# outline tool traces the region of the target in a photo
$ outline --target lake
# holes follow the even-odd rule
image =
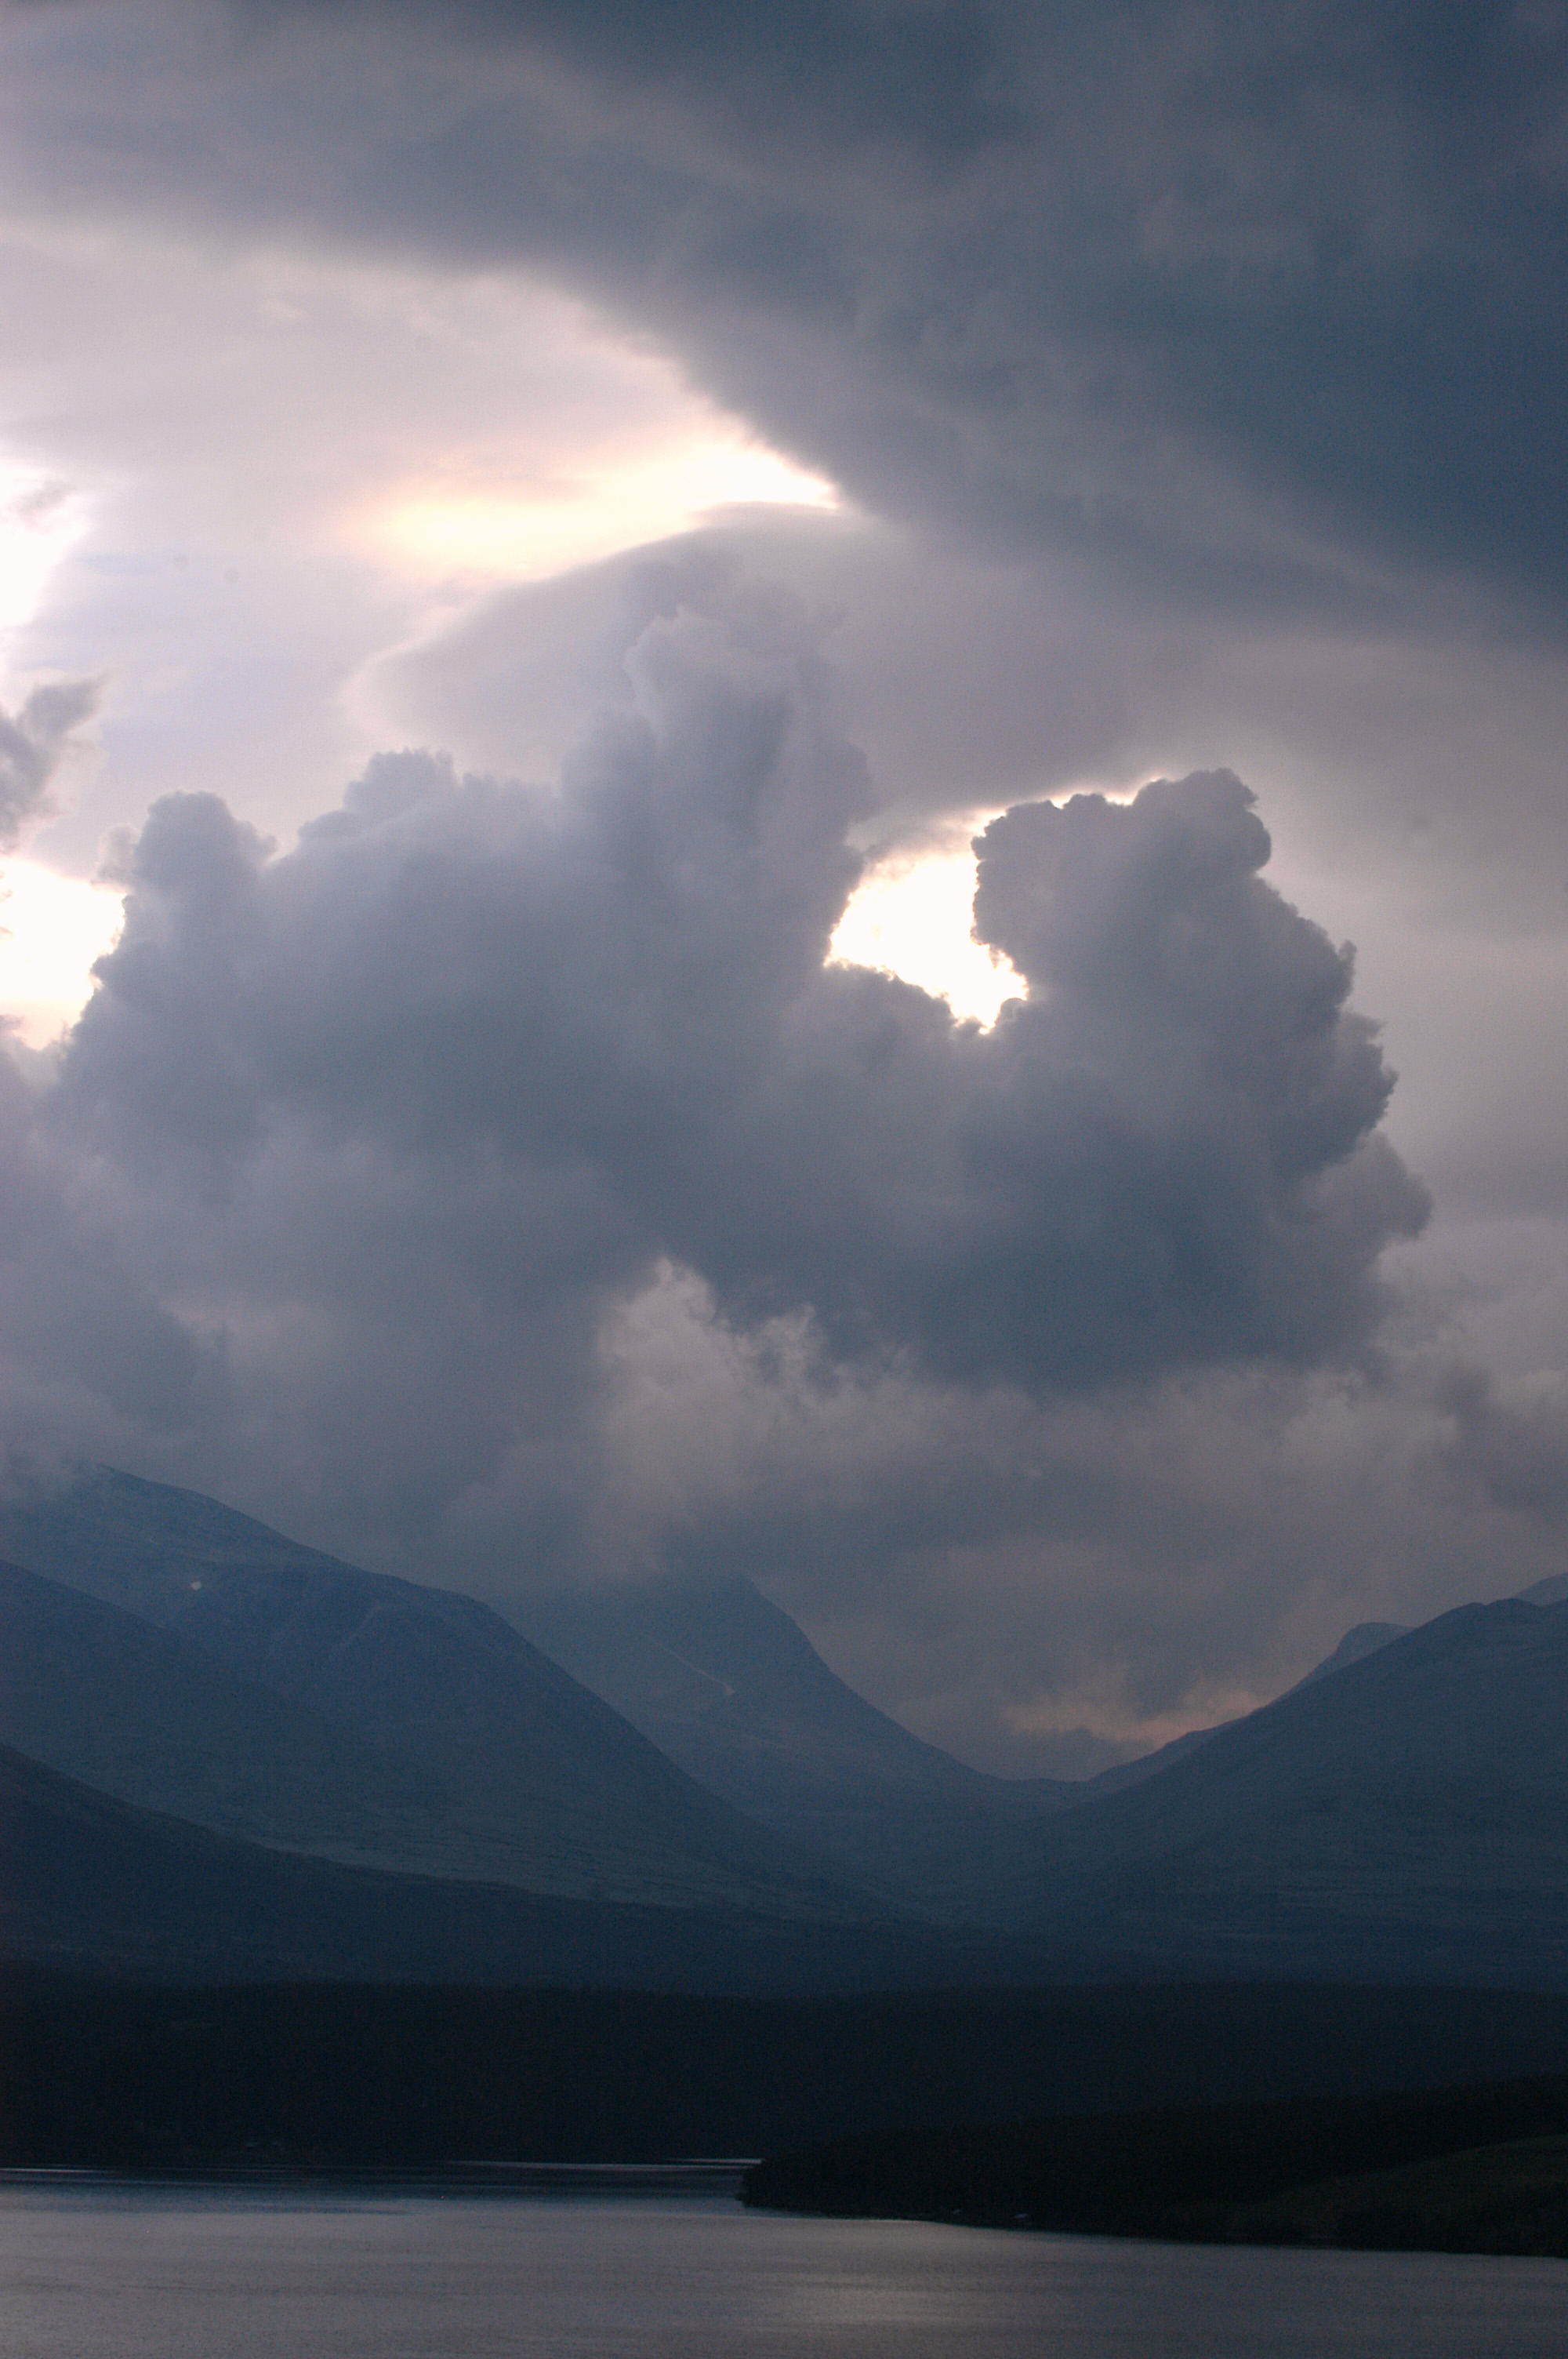
[[[498,2195],[331,2190],[151,2187],[33,2182],[0,2187],[0,2351],[10,2359],[1559,2359],[1568,2345],[1568,2263],[1172,2246],[899,2223],[821,2222],[747,2212],[723,2194],[590,2191]]]

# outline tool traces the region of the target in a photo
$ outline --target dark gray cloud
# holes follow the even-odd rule
[[[351,58],[391,38],[441,57],[443,105],[402,131],[342,102],[361,160],[322,200],[368,234],[417,237],[476,257],[520,256],[576,275],[673,338],[718,391],[884,512],[918,513],[1005,545],[1093,549],[1126,582],[1224,603],[1379,603],[1368,557],[1559,598],[1565,477],[1559,419],[1568,364],[1558,292],[1568,256],[1563,128],[1568,33],[1554,9],[1494,5],[1441,18],[1403,0],[1249,7],[835,5],[632,12],[526,5],[438,10],[392,4],[337,12]],[[453,78],[465,41],[485,77],[465,104]],[[297,13],[260,7],[243,16],[295,32]]]
[[[4,1334],[4,1373],[0,1379],[0,1428],[6,1440],[44,1451],[140,1449],[172,1435],[189,1435],[222,1414],[223,1359],[215,1338],[194,1334],[146,1275],[134,1276],[121,1223],[124,1196],[112,1190],[107,1202],[96,1200],[91,1176],[50,1135],[46,1102],[5,1054],[0,1052],[0,1314]]]
[[[1380,1136],[1390,1077],[1350,998],[1351,960],[1264,881],[1270,842],[1246,788],[1226,772],[1010,810],[980,837],[978,929],[1010,953],[1030,989],[988,1035],[892,976],[824,963],[860,865],[847,841],[877,798],[842,729],[816,624],[791,599],[733,571],[701,583],[701,612],[667,583],[625,653],[622,691],[582,738],[556,791],[464,774],[428,752],[384,755],[284,853],[208,795],[166,798],[126,857],[126,925],[58,1063],[13,1094],[18,1155],[38,1207],[8,1323],[12,1429],[205,1484],[351,1551],[490,1589],[680,1563],[748,1565],[854,1648],[865,1602],[901,1593],[886,1670],[948,1735],[964,1717],[908,1634],[946,1629],[946,1677],[968,1687],[969,1745],[1053,1682],[1081,1682],[1091,1642],[1172,1569],[1157,1657],[1108,1716],[1130,1727],[1196,1678],[1174,1601],[1205,1580],[1206,1551],[1252,1521],[1194,1502],[1224,1417],[1206,1412],[1182,1475],[1159,1471],[1162,1390],[1192,1383],[1377,1384],[1381,1253],[1422,1223],[1425,1200]],[[1056,1598],[1056,1625],[1008,1650],[996,1635],[1023,1619],[1026,1560]],[[1278,1586],[1256,1582],[1253,1607],[1227,1617],[1233,1652],[1281,1609]],[[956,1636],[956,1600],[977,1580],[1002,1603]],[[1090,1557],[1106,1575],[1097,1625],[1082,1572]]]
[[[0,851],[13,850],[26,827],[44,816],[49,809],[49,790],[72,732],[96,711],[100,698],[99,683],[74,679],[35,687],[14,716],[0,708]]]
[[[1507,1387],[1507,1406],[1530,1415],[1537,1449],[1530,1504],[1503,1495],[1456,1453],[1448,1338],[1417,1349],[1392,1332],[1379,1372],[1224,1369],[1033,1405],[1010,1386],[913,1386],[896,1367],[822,1373],[801,1332],[784,1321],[750,1341],[715,1327],[700,1289],[674,1277],[643,1294],[614,1322],[604,1471],[623,1541],[656,1530],[664,1559],[694,1571],[744,1570],[798,1614],[844,1675],[923,1733],[998,1769],[1076,1772],[1106,1744],[1135,1748],[1246,1708],[1301,1676],[1359,1618],[1417,1620],[1468,1598],[1496,1595],[1554,1573],[1563,1564],[1563,1519],[1549,1506],[1552,1387],[1538,1375]]]
[[[1368,616],[1409,597],[1411,571],[1560,604],[1564,501],[1563,112],[1568,33],[1555,8],[1495,5],[1438,16],[1404,0],[1188,8],[1176,0],[976,8],[790,1],[738,13],[351,1],[308,9],[252,0],[228,12],[33,10],[18,62],[29,95],[11,168],[70,203],[216,208],[256,223],[560,276],[673,343],[704,381],[781,442],[834,471],[867,505],[1007,549],[1078,550],[1110,567],[1122,591],[1238,612],[1323,603]]]
[[[792,607],[741,586],[726,627],[689,614],[649,624],[630,659],[635,694],[578,750],[559,797],[456,775],[428,755],[387,756],[279,859],[211,797],[157,805],[135,852],[124,934],[64,1056],[57,1104],[74,1135],[156,1181],[222,1201],[245,1192],[281,1132],[298,1136],[323,1172],[384,1161],[427,1192],[428,1214],[516,1305],[633,1281],[665,1256],[697,1273],[741,1325],[803,1311],[838,1358],[901,1353],[942,1376],[1054,1391],[1254,1357],[1304,1365],[1357,1353],[1378,1325],[1379,1251],[1422,1224],[1425,1201],[1376,1133],[1390,1086],[1370,1026],[1346,1010],[1351,961],[1260,878],[1270,846],[1243,786],[1224,773],[1153,785],[1125,807],[1093,797],[1013,810],[981,838],[977,929],[1011,955],[1031,988],[987,1036],[892,977],[823,963],[859,866],[844,838],[871,800],[863,764],[831,725],[829,684]],[[514,1232],[487,1239],[451,1197],[481,1168],[514,1202]]]
[[[1104,1738],[1221,1711],[1297,1673],[1364,1614],[1401,1619],[1553,1571],[1561,1533],[1561,1213],[1563,19],[1553,8],[1292,7],[780,5],[738,12],[533,5],[90,5],[7,11],[0,174],[16,221],[59,215],[16,285],[39,354],[113,317],[114,364],[59,378],[17,361],[40,465],[114,494],[137,572],[114,576],[120,818],[172,783],[140,834],[126,934],[68,1052],[4,1105],[21,1246],[5,1266],[9,1408],[18,1428],[215,1489],[347,1553],[490,1587],[674,1560],[756,1570],[883,1702],[1000,1763],[1042,1767],[1079,1711]],[[477,310],[424,351],[430,288],[536,272],[579,291],[860,500],[874,517],[743,524],[501,600],[411,654],[414,614],[332,557],[338,500],[446,481],[488,334]],[[856,855],[929,817],[1008,806],[983,836],[979,925],[1030,978],[1030,998],[985,1037],[891,978],[822,968]],[[292,851],[267,848],[361,759],[351,733],[281,724],[291,680],[319,704],[393,641],[374,676],[403,735],[460,753],[384,755]],[[1424,1210],[1385,1132],[1479,1225],[1507,1198],[1520,1261],[1475,1300],[1498,1240],[1408,1241]],[[196,286],[195,247],[255,259],[254,301],[146,326],[157,270]],[[1379,1044],[1350,1007],[1346,932],[1410,1083],[1392,1102]],[[1041,794],[1161,773],[1141,799],[1040,807]],[[98,664],[45,616],[26,661],[59,672]],[[816,620],[750,582],[746,549],[801,584]],[[1454,1316],[1488,1338],[1487,1375],[1454,1377]],[[242,589],[286,509],[296,536],[254,600]],[[320,289],[266,273],[277,252],[322,257]],[[393,338],[365,326],[412,256]],[[295,352],[311,301],[342,335]],[[523,385],[521,328],[494,371]]]
[[[776,136],[782,120],[815,143],[871,145],[891,140],[936,158],[959,157],[1023,126],[1007,100],[1005,16],[986,6],[956,6],[944,0],[773,0],[767,8],[738,15],[706,0],[674,0],[656,10],[631,15],[606,0],[460,0],[446,16],[482,40],[532,40],[626,93],[699,94],[735,127]],[[388,12],[350,0],[351,11],[371,25]]]
[[[1445,1369],[1436,1389],[1438,1405],[1452,1419],[1452,1433],[1443,1455],[1456,1481],[1476,1487],[1498,1506],[1536,1521],[1556,1534],[1568,1519],[1568,1383],[1560,1372],[1536,1371],[1531,1376],[1501,1383],[1488,1371],[1471,1363]]]

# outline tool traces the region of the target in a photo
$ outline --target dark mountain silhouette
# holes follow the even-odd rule
[[[1298,1687],[1305,1686],[1360,1660],[1407,1633],[1411,1625],[1386,1621],[1367,1621],[1352,1626],[1333,1651],[1296,1683]]]
[[[1257,1712],[1077,1787],[987,1778],[908,1734],[835,1678],[788,1618],[747,1584],[673,1585],[540,1610],[533,1626],[679,1753],[682,1767],[493,1613],[471,1600],[346,1567],[194,1495],[100,1473],[0,1512],[0,1538],[34,1571],[0,1574],[11,1648],[0,1686],[0,1730],[32,1764],[84,1780],[66,1816],[86,1950],[101,1957],[246,1955],[248,1915],[267,1971],[460,1972],[477,1976],[583,1956],[589,1924],[622,1975],[739,1973],[845,1973],[840,1927],[861,1974],[979,1976],[1011,1971],[1049,1979],[1312,1978],[1568,1988],[1568,1605],[1514,1599],[1461,1609],[1402,1635],[1362,1627],[1299,1687]],[[96,1808],[156,1807],[162,1865],[146,1875],[175,1914],[138,1933],[124,1820],[83,1819],[89,1787]],[[70,1876],[16,1953],[70,1954]],[[172,1868],[167,1846],[245,1836],[239,1865]],[[297,1906],[285,1878],[330,1865],[341,1883]],[[115,1901],[97,1936],[92,1842]],[[222,1897],[262,1876],[265,1908]],[[541,1926],[544,1901],[588,1905]],[[194,1898],[200,1887],[217,1912],[204,1933]]]
[[[1225,1728],[1139,1786],[1093,1798],[1033,1830],[1036,1856],[1032,1875],[989,1896],[979,1914],[1028,1933],[1090,1974],[1190,1973],[1455,1980],[1562,1988],[1568,1981],[1568,1609],[1512,1599],[1451,1612]]]
[[[201,1984],[276,1980],[610,1987],[714,1992],[892,1989],[1022,1979],[1022,1954],[1003,1943],[916,1927],[814,1922],[738,1910],[659,1908],[534,1894],[494,1884],[385,1874],[262,1846],[123,1804],[0,1745],[0,1959],[12,1965],[137,1982]]]
[[[110,1626],[78,1613],[69,1632],[57,1597],[52,1634],[37,1588],[17,1626],[70,1692],[76,1737],[30,1735],[28,1748],[123,1795],[264,1837],[447,1873],[503,1878],[535,1891],[657,1904],[759,1908],[770,1914],[866,1917],[884,1907],[694,1784],[626,1722],[479,1602],[347,1566],[197,1495],[101,1470],[60,1491],[0,1506],[0,1542],[20,1564],[173,1636],[173,1650],[132,1632],[124,1656],[146,1668],[146,1688],[119,1674]],[[216,1714],[211,1780],[204,1789],[198,1745],[175,1760],[183,1713],[197,1732],[206,1712]],[[276,1767],[276,1793],[266,1792],[266,1748]]]
[[[875,1875],[927,1906],[957,1905],[981,1883],[1029,1860],[1019,1828],[1073,1801],[1080,1789],[1060,1779],[1009,1780],[979,1772],[914,1735],[866,1701],[830,1670],[793,1620],[746,1579],[667,1581],[621,1590],[601,1589],[508,1604],[507,1612],[536,1644],[611,1703],[698,1782],[752,1817],[862,1873]]]
[[[45,1766],[122,1801],[263,1842],[381,1864],[440,1872],[451,1845],[452,1798],[432,1775],[239,1677],[191,1641],[48,1578],[0,1562],[0,1741]]]
[[[1175,1765],[1224,1728],[1240,1725],[1245,1716],[1185,1733],[1147,1755],[1109,1768],[1083,1782],[1074,1799],[1087,1800],[1141,1784]],[[1385,1622],[1365,1622],[1353,1626],[1333,1650],[1294,1684],[1302,1688],[1341,1669],[1405,1633],[1410,1625]]]

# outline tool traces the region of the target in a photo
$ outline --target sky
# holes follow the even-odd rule
[[[11,1480],[98,1459],[209,1491],[351,1559],[495,1597],[661,1575],[746,1573],[800,1619],[838,1670],[924,1735],[1008,1774],[1080,1774],[1278,1693],[1363,1618],[1411,1621],[1562,1571],[1568,1506],[1568,1164],[1563,1064],[1568,717],[1568,11],[1560,5],[1039,0],[679,0],[648,12],[572,0],[0,0],[0,1413]]]

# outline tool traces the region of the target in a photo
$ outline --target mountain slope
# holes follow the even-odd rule
[[[1411,1625],[1384,1621],[1368,1621],[1353,1625],[1332,1652],[1305,1674],[1295,1685],[1303,1687],[1329,1676],[1375,1652],[1408,1632]]]
[[[266,1843],[440,1873],[450,1844],[451,1798],[430,1774],[240,1678],[192,1643],[92,1596],[0,1562],[0,1741],[38,1762],[124,1802]]]
[[[479,1602],[355,1569],[300,1546],[200,1495],[103,1470],[48,1496],[0,1505],[0,1546],[21,1564],[168,1631],[254,1688],[395,1759],[453,1798],[455,1848],[442,1864],[470,1875],[478,1864],[533,1890],[663,1904],[757,1908],[772,1912],[863,1916],[881,1908],[770,1831],[750,1822],[694,1784],[627,1723]]]
[[[102,1473],[55,1496],[0,1508],[0,1543],[75,1592],[15,1572],[0,1593],[11,1626],[10,1685],[0,1671],[0,1727],[41,1760],[221,1827],[349,1859],[437,1868],[453,1883],[441,1908],[469,1929],[440,1954],[494,1956],[495,1888],[648,1908],[667,1931],[671,1912],[796,1923],[827,1943],[835,1920],[873,1947],[893,1888],[973,1930],[990,1972],[1003,1938],[1015,1960],[1054,1978],[1191,1975],[1434,1980],[1568,1988],[1568,1603],[1469,1606],[1344,1659],[1245,1720],[1178,1743],[1131,1779],[1009,1788],[918,1743],[835,1679],[784,1615],[743,1583],[633,1593],[574,1636],[562,1617],[535,1625],[606,1686],[613,1683],[698,1774],[773,1817],[770,1831],[704,1791],[641,1734],[484,1605],[340,1564],[197,1496]],[[832,1875],[789,1838],[804,1835],[884,1881]],[[407,1930],[393,1945],[398,1955],[432,1954],[433,1934]],[[379,1955],[361,1922],[342,1954]]]
[[[803,1921],[734,1910],[659,1908],[535,1894],[490,1884],[385,1874],[264,1847],[124,1805],[0,1745],[0,1962],[122,1980],[194,1984],[265,1980],[530,1984],[701,1992],[857,1990],[1019,1979],[1017,1955],[1003,1945],[914,1928]]]
[[[508,1615],[540,1647],[619,1711],[699,1783],[751,1815],[861,1872],[879,1875],[929,1904],[958,1901],[976,1885],[1029,1859],[1017,1825],[1065,1806],[1077,1790],[1062,1780],[1003,1780],[971,1769],[892,1722],[834,1675],[791,1618],[742,1578],[704,1582],[665,1581],[621,1591],[600,1590],[507,1604]]]
[[[1152,1752],[1105,1770],[1085,1781],[1074,1799],[1087,1801],[1141,1784],[1162,1774],[1225,1728],[1242,1724],[1239,1719],[1186,1732]],[[1330,1676],[1405,1634],[1410,1625],[1379,1622],[1366,1622],[1353,1626],[1332,1652],[1294,1684],[1300,1689]]]
[[[1223,1729],[1141,1785],[1088,1800],[1035,1829],[1033,1875],[990,1894],[982,1913],[1076,1957],[1096,1973],[1187,1971],[1453,1979],[1561,1987],[1568,1981],[1568,1608],[1508,1601],[1455,1610]]]

